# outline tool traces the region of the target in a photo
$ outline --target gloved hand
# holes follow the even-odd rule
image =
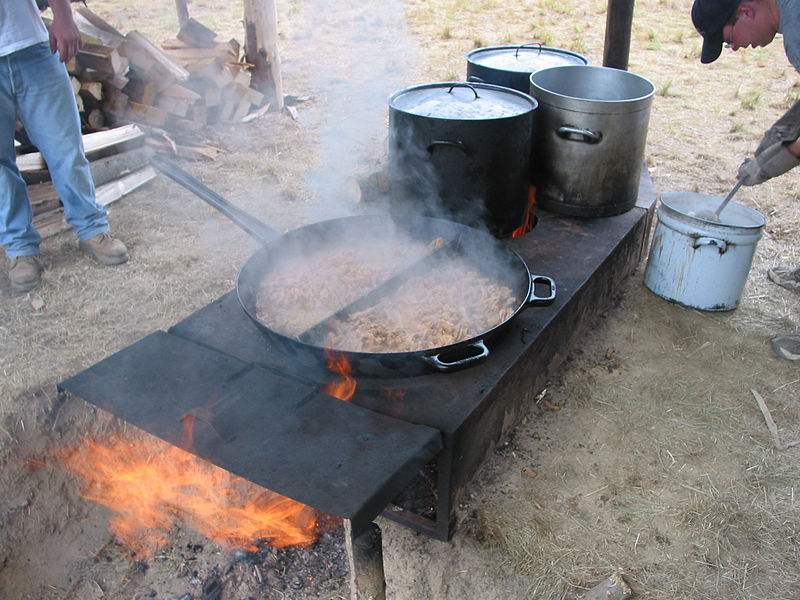
[[[778,142],[761,151],[752,158],[746,159],[738,169],[738,178],[743,180],[744,185],[751,186],[760,184],[772,178],[783,174],[800,164],[800,159],[792,154],[783,142]]]
[[[766,131],[759,144],[755,152],[756,156],[777,142],[792,142],[800,137],[800,101],[797,101]]]

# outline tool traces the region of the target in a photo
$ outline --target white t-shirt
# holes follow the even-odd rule
[[[49,40],[49,34],[43,22],[38,9],[34,0],[0,0],[0,56],[5,56],[22,49]]]

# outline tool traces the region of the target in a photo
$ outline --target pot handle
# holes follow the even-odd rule
[[[602,139],[602,133],[565,125],[557,128],[557,135],[561,138],[570,141],[584,142],[590,144],[598,144]]]
[[[468,83],[454,83],[449,89],[447,93],[452,93],[453,89],[456,87],[467,87],[472,90],[475,95],[475,99],[479,98],[477,91],[473,86]]]
[[[442,361],[440,353],[421,357],[423,360],[435,369],[441,372],[450,372],[459,370],[478,362],[485,360],[489,355],[489,350],[483,340],[478,340],[468,345],[466,345],[462,348],[468,348],[473,347],[477,349],[478,353],[474,355],[450,362]]]
[[[702,246],[716,246],[720,254],[724,254],[727,250],[727,243],[724,241],[719,239],[707,237],[700,237],[695,240],[693,247],[696,249]]]
[[[462,151],[469,157],[472,158],[472,154],[470,150],[464,143],[460,141],[440,140],[432,140],[426,149],[428,153],[432,153],[437,146],[448,146],[460,149]]]
[[[487,83],[483,79],[474,75],[470,75],[468,78],[468,82],[477,83]]]
[[[556,284],[550,277],[538,275],[531,275],[531,292],[526,302],[527,306],[547,306],[552,304],[556,297]],[[536,293],[535,283],[546,284],[548,287],[549,292],[547,296],[538,296]]]

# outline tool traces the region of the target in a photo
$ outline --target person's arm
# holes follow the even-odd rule
[[[743,180],[744,185],[752,186],[760,184],[772,178],[783,174],[800,164],[800,100],[792,105],[784,114],[764,135],[755,153],[754,157],[746,159],[739,168],[738,177]]]
[[[81,45],[81,37],[77,26],[74,21],[71,7],[68,0],[48,0],[53,13],[53,21],[49,31],[50,37],[50,46],[52,53],[59,52],[61,62],[65,63],[72,59],[76,54]]]
[[[800,157],[800,139],[798,139],[791,143],[787,146],[787,150],[797,157]]]

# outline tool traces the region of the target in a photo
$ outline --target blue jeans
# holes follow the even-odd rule
[[[105,208],[95,202],[95,190],[88,162],[85,157],[78,109],[66,69],[45,42],[21,50],[0,58],[0,245],[6,246],[7,257],[39,254],[41,238],[32,225],[33,212],[28,198],[26,185],[16,165],[14,145],[15,117],[21,121],[31,141],[41,153],[47,165],[52,181],[64,207],[65,218],[80,240],[84,240],[109,230]]]

